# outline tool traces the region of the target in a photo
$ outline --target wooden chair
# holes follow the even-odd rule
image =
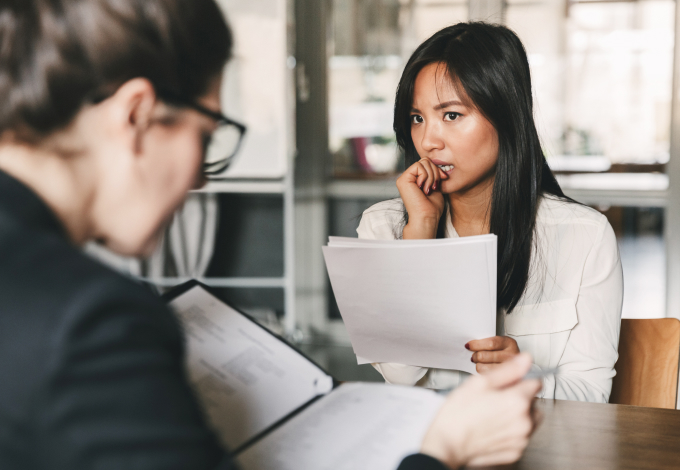
[[[680,320],[672,318],[660,319],[622,319],[619,346],[619,358],[615,366],[616,371],[609,403],[651,407],[675,409],[678,389],[678,368],[680,356]]]

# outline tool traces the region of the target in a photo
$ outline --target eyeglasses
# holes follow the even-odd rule
[[[157,90],[158,96],[169,104],[190,108],[214,120],[217,126],[211,137],[204,142],[204,154],[203,173],[208,177],[213,177],[225,171],[232,163],[241,146],[247,130],[246,126],[229,118],[218,112],[209,109],[197,103],[165,90]]]

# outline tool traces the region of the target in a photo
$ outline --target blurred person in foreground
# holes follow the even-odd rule
[[[121,255],[142,256],[150,254],[171,215],[182,203],[188,191],[204,184],[206,173],[223,171],[229,158],[204,161],[212,134],[228,128],[242,134],[245,128],[221,115],[219,93],[223,67],[231,52],[232,37],[214,0],[0,0],[0,353],[0,469],[224,469],[237,468],[206,424],[183,370],[183,344],[177,321],[163,302],[142,287],[82,254],[81,245],[94,239]],[[436,469],[517,461],[534,427],[531,401],[541,383],[522,380],[532,361],[524,354],[487,375],[474,378],[449,397],[429,429],[419,454],[406,458],[400,468]]]

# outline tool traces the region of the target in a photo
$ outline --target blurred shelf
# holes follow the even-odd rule
[[[580,202],[586,204],[637,207],[665,207],[668,202],[668,196],[669,180],[667,174],[653,173],[602,173],[598,174],[588,174],[558,175],[557,178],[565,194]]]
[[[205,187],[199,190],[192,191],[198,193],[216,193],[249,194],[284,194],[286,187],[285,180],[242,180],[210,180]]]
[[[668,204],[668,191],[647,191],[617,190],[602,190],[572,189],[564,188],[564,193],[568,196],[577,201],[587,205],[600,206],[641,207],[666,207]]]
[[[332,176],[332,180],[368,180],[373,181],[396,180],[401,174],[401,172],[395,173],[373,173],[358,171],[334,171]]]
[[[220,278],[216,277],[210,277],[206,278],[198,278],[199,281],[211,287],[220,288],[282,288],[286,287],[286,279],[282,277],[280,278],[265,278],[245,277],[241,278],[235,277]],[[190,280],[191,278],[170,277],[158,278],[148,278],[144,277],[139,279],[147,283],[153,284],[160,287],[172,287],[181,284]]]
[[[667,205],[669,184],[667,175],[658,173],[591,173],[587,174],[557,175],[557,179],[567,195],[584,204],[641,207],[663,207]],[[335,199],[388,199],[400,196],[396,187],[396,176],[370,179],[331,179],[325,188],[327,197]]]
[[[386,177],[367,179],[336,179],[330,180],[326,187],[326,193],[328,197],[336,199],[387,199],[399,197],[399,193],[396,187],[396,182],[397,176]]]
[[[611,162],[609,158],[604,156],[595,156],[591,155],[585,156],[581,156],[571,155],[567,156],[561,155],[555,155],[546,159],[552,171],[571,172],[602,172],[609,171],[611,167]]]
[[[631,191],[635,192],[646,191],[658,192],[668,190],[669,184],[668,175],[659,173],[594,173],[592,174],[583,174],[557,175],[558,181],[563,189],[576,189],[606,191]]]

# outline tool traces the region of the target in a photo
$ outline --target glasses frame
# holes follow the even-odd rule
[[[190,108],[214,120],[218,126],[229,125],[235,127],[239,132],[239,140],[233,152],[223,159],[213,163],[203,162],[203,172],[206,177],[210,178],[222,173],[230,166],[234,158],[238,153],[242,145],[247,129],[245,125],[226,116],[220,112],[214,111],[207,108],[192,100],[183,97],[167,90],[157,90],[158,95],[162,100],[167,102],[172,105],[177,105]],[[205,161],[206,155],[203,156]]]

